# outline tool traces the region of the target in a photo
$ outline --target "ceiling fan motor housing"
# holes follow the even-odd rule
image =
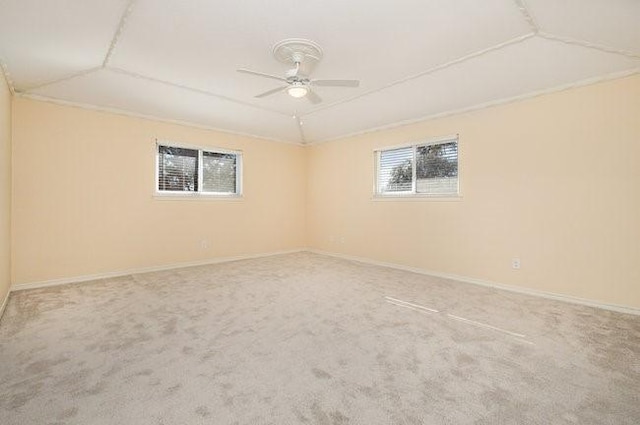
[[[316,43],[310,40],[298,38],[289,38],[276,43],[273,47],[272,52],[275,59],[282,63],[295,67],[298,64],[299,65],[298,74],[309,75],[315,66],[323,58],[323,52],[320,46]],[[296,70],[295,68],[287,72],[287,77],[292,77],[296,75]]]

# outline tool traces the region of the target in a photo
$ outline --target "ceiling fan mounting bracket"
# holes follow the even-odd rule
[[[275,44],[272,49],[273,55],[279,62],[294,66],[297,64],[312,62],[313,65],[322,59],[323,55],[321,47],[316,43],[310,40],[298,38],[288,38],[290,39],[285,39]]]

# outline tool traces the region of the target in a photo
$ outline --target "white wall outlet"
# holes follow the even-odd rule
[[[205,240],[201,240],[201,248],[204,249],[208,249],[209,247],[209,241]]]
[[[517,270],[521,268],[521,262],[520,258],[512,258],[512,269],[516,269]]]

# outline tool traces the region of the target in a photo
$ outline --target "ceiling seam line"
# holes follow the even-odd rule
[[[513,0],[517,8],[518,8],[524,19],[527,23],[532,31],[537,34],[541,32],[539,26],[530,11],[526,4],[526,0]]]
[[[8,87],[11,94],[14,95],[16,94],[15,86],[10,73],[6,64],[4,60],[0,59],[0,72],[3,76],[6,82]]]
[[[103,69],[135,78],[141,79],[165,85],[180,89],[189,91],[211,97],[231,102],[264,111],[288,117],[290,117],[290,114],[255,105],[248,102],[241,101],[236,99],[210,92],[204,90],[151,77],[126,70],[125,69],[108,66]]]
[[[629,51],[618,49],[612,48],[605,46],[589,42],[584,40],[576,39],[568,37],[560,36],[544,32],[540,32],[539,36],[548,40],[561,42],[569,45],[578,46],[589,48],[601,51],[607,53],[617,54],[636,59],[640,59],[640,55]]]
[[[328,109],[335,106],[347,103],[352,101],[384,90],[404,83],[433,73],[483,55],[512,45],[520,43],[535,36],[535,33],[532,32],[489,47],[466,55],[442,64],[437,65],[417,74],[412,75],[377,88],[349,98],[338,101],[310,111],[301,115],[302,117],[314,114],[317,112]]]
[[[123,31],[127,21],[134,7],[136,0],[130,0],[119,21],[118,25],[114,34],[112,38],[108,49],[104,59],[102,63],[102,68],[106,67],[113,53]]]
[[[214,131],[243,137],[247,137],[264,140],[272,142],[289,144],[299,146],[304,146],[299,142],[295,142],[291,140],[282,139],[235,131],[193,122],[168,118],[164,118],[148,114],[139,113],[132,111],[115,107],[101,106],[60,99],[54,97],[30,93],[24,93],[16,92],[16,96],[21,98],[44,102],[65,106],[74,107],[86,110],[108,113],[129,117],[144,119],[158,122],[179,125],[199,129]]]
[[[100,70],[103,67],[97,66],[70,74],[67,75],[54,80],[52,80],[34,85],[35,86],[28,87],[20,91],[25,93],[51,85],[65,81],[70,80],[74,78],[84,76]]]
[[[640,67],[612,73],[603,76],[590,78],[576,82],[565,84],[547,89],[543,89],[523,94],[481,103],[479,104],[425,116],[398,121],[380,126],[356,131],[342,135],[309,142],[306,146],[310,146],[342,139],[360,136],[375,132],[388,130],[404,126],[462,114],[481,110],[510,103],[532,99],[537,97],[604,82],[632,76],[640,73]]]

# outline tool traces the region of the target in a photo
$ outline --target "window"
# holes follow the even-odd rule
[[[403,147],[384,149],[376,151],[376,194],[382,196],[400,196],[407,195],[443,197],[458,195],[458,138],[454,137],[434,142],[426,142]]]
[[[157,144],[157,184],[156,188],[158,193],[180,195],[199,194],[225,196],[237,196],[241,194],[241,165],[242,153],[235,151],[226,151],[214,149],[202,149]]]

